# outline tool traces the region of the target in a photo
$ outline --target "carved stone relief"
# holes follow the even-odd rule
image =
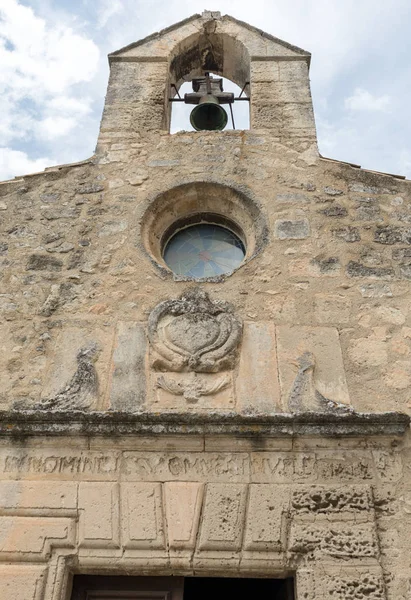
[[[191,380],[183,381],[178,381],[161,375],[157,380],[157,386],[170,393],[177,396],[183,396],[186,402],[197,403],[201,396],[207,396],[212,395],[224,389],[230,385],[231,381],[229,375],[224,375],[218,379],[214,380],[209,386],[204,380],[195,377],[195,375]]]
[[[242,334],[242,324],[229,304],[220,301],[212,302],[207,293],[200,289],[193,288],[184,293],[180,298],[163,302],[156,306],[150,315],[148,323],[148,333],[151,349],[152,382],[157,394],[157,402],[165,408],[182,408],[181,399],[184,403],[183,406],[192,405],[198,408],[233,408],[232,381],[232,370],[236,361]],[[159,376],[155,374],[159,371],[165,373]]]
[[[163,302],[157,305],[150,315],[148,323],[148,334],[152,348],[156,355],[152,363],[154,370],[179,372],[188,371],[212,373],[233,368],[242,334],[242,324],[238,317],[234,315],[232,307],[227,303],[219,301],[215,302],[211,301],[207,293],[200,289],[195,288],[187,291],[180,298]]]
[[[19,409],[50,410],[85,410],[90,408],[97,398],[99,385],[97,372],[95,367],[95,363],[100,349],[96,343],[92,343],[79,350],[76,356],[77,368],[75,372],[68,382],[61,389],[58,393],[39,402],[34,404],[24,400],[15,402],[14,408]]]
[[[283,407],[292,412],[352,412],[338,330],[332,327],[300,327],[278,326],[276,329],[277,341],[279,376]]]
[[[288,407],[291,412],[307,412],[311,411],[330,412],[346,413],[354,412],[352,407],[335,401],[326,397],[317,390],[314,379],[314,372],[316,365],[316,360],[313,352],[305,351],[294,363],[298,369],[294,382],[291,389],[288,401]]]

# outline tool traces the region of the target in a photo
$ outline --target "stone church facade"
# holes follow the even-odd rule
[[[267,578],[280,581],[277,600],[411,600],[411,486],[409,425],[411,378],[411,189],[409,180],[321,157],[318,151],[309,82],[310,54],[230,17],[206,11],[110,55],[110,77],[96,153],[89,161],[57,167],[0,184],[1,242],[0,512],[0,597],[9,600],[70,600],[74,598],[142,598],[130,586],[123,596],[87,591],[83,576],[93,576],[99,590],[126,575],[144,590],[145,581],[172,590],[171,577]],[[172,98],[182,84],[209,71],[233,80],[250,100],[250,129],[169,133]],[[234,271],[197,278],[174,272],[163,258],[168,241],[180,230],[203,223],[224,228],[239,238],[245,257]]]

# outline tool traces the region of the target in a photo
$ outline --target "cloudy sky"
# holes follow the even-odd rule
[[[411,75],[411,0],[291,0],[217,0],[209,6],[198,0],[0,0],[0,180],[41,170],[47,166],[82,160],[93,155],[108,77],[107,54],[206,8],[234,16],[312,53],[311,80],[320,151],[325,156],[360,164],[365,168],[401,174],[411,178]]]

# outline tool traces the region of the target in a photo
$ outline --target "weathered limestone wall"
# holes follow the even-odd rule
[[[8,600],[70,600],[71,575],[76,572],[109,574],[150,575],[279,576],[295,573],[297,600],[407,600],[410,596],[410,511],[409,452],[399,438],[355,438],[337,441],[317,438],[283,439],[233,439],[216,436],[192,437],[186,435],[113,439],[91,438],[41,438],[3,443],[0,450],[0,497],[1,501],[0,592]]]
[[[244,324],[244,336],[234,374],[237,387],[230,406],[244,409],[247,402],[257,410],[286,410],[293,382],[298,372],[297,359],[306,351],[314,353],[316,388],[328,399],[351,404],[356,411],[409,410],[411,330],[409,304],[411,195],[409,182],[319,158],[311,148],[288,149],[265,131],[143,135],[138,143],[113,142],[102,155],[85,164],[51,169],[44,173],[1,184],[1,345],[1,404],[5,409],[21,398],[34,402],[55,396],[76,372],[78,350],[97,343],[95,355],[99,389],[93,400],[94,408],[108,408],[117,377],[137,391],[127,403],[128,410],[142,409],[146,392],[150,399],[145,342],[147,316],[159,301],[177,297],[191,286],[190,282],[174,281],[171,273],[157,267],[146,251],[141,236],[141,223],[145,212],[157,195],[188,182],[215,182],[237,189],[258,207],[269,231],[262,251],[223,282],[200,283],[214,301],[229,301]],[[255,376],[255,386],[242,392],[249,376]],[[135,365],[146,377],[135,376]]]
[[[411,493],[409,419],[388,410],[410,414],[411,355],[411,190],[409,181],[321,158],[317,150],[308,79],[308,54],[229,18],[206,14],[112,55],[112,71],[96,155],[90,159],[0,184],[0,373],[0,597],[9,600],[69,600],[72,573],[180,574],[282,576],[296,574],[297,600],[411,600]],[[167,97],[171,80],[204,70],[203,59],[238,82],[250,68],[252,130],[169,134]],[[175,278],[162,259],[162,237],[179,218],[205,212],[229,219],[243,232],[247,248],[245,263],[230,276],[195,282]]]

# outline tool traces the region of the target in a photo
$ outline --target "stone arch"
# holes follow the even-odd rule
[[[203,30],[189,36],[178,42],[172,50],[169,56],[170,65],[169,78],[169,83],[175,85],[178,91],[182,84],[196,77],[204,76],[204,72],[209,72],[222,76],[236,84],[241,90],[246,82],[250,82],[250,57],[247,47],[239,40],[223,32],[210,32],[205,25]],[[166,119],[169,130],[171,122],[171,101],[166,112]],[[245,95],[249,95],[249,85],[244,90]],[[171,89],[172,96],[175,90]]]
[[[183,40],[179,41],[170,53],[170,76],[178,89],[184,81],[203,75],[205,71],[210,71],[231,80],[241,88],[244,86],[245,82],[250,80],[250,56],[247,48],[241,41],[223,32],[210,31],[205,27],[202,31],[189,36]]]
[[[147,202],[141,217],[141,227],[140,231],[142,246],[154,265],[161,270],[164,276],[172,277],[172,273],[166,266],[162,257],[164,242],[173,231],[184,221],[197,222],[196,217],[200,217],[198,222],[207,220],[207,215],[211,216],[212,222],[228,227],[242,240],[246,249],[245,259],[240,268],[246,264],[261,252],[268,240],[268,228],[265,216],[258,202],[245,186],[233,186],[228,182],[206,181],[202,180],[182,182],[158,194]],[[223,275],[217,280],[222,282],[227,275]]]

